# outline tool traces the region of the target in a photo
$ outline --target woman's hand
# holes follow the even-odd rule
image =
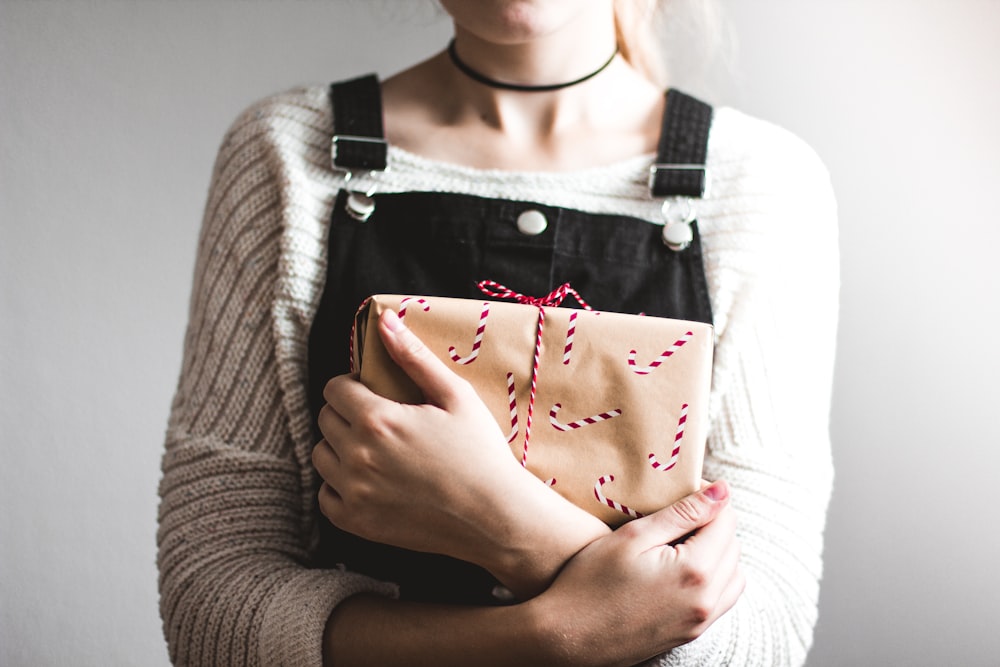
[[[697,638],[724,613],[731,608],[743,591],[745,580],[739,565],[740,547],[735,535],[735,513],[728,503],[728,486],[718,481],[660,511],[627,524],[584,549],[569,562],[546,592],[527,603],[541,624],[558,623],[552,631],[557,652],[553,664],[632,665]]]
[[[339,664],[420,665],[466,665],[474,654],[476,664],[599,667],[632,665],[696,638],[734,603],[743,589],[743,577],[738,565],[739,547],[734,536],[734,519],[725,484],[719,481],[657,513],[630,523],[589,545],[570,561],[548,590],[523,604],[494,607],[426,605],[363,595],[355,596],[340,604],[331,616],[325,632],[324,647],[327,657],[336,656]]]
[[[379,319],[379,333],[389,354],[423,392],[426,403],[418,405],[401,404],[375,395],[352,376],[335,377],[326,385],[319,425],[324,438],[313,451],[313,462],[324,481],[319,495],[321,512],[336,526],[371,540],[415,550],[446,554],[484,566],[523,599],[541,591],[565,562],[587,544],[609,532],[602,522],[569,503],[526,471],[511,454],[501,430],[470,384],[450,371],[390,310]]]

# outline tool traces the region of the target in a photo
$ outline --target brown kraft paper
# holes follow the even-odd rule
[[[451,370],[471,383],[509,440],[511,451],[518,460],[524,459],[528,470],[566,498],[612,526],[655,511],[700,488],[707,427],[707,412],[713,349],[713,330],[710,325],[680,320],[546,306],[530,437],[526,453],[524,442],[539,315],[539,306],[495,301],[377,294],[358,315],[353,348],[355,369],[360,369],[360,381],[376,393],[399,402],[422,403],[422,393],[391,359],[375,331],[378,317],[387,308],[402,313],[405,323]]]

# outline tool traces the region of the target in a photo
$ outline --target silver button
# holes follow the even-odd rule
[[[528,210],[519,215],[517,221],[517,227],[520,232],[526,235],[537,235],[545,231],[547,227],[547,219],[540,211],[534,210]]]
[[[359,221],[364,222],[368,220],[375,208],[375,204],[373,198],[360,192],[351,192],[348,197],[346,204],[346,210],[351,217]]]
[[[668,224],[664,226],[662,233],[663,242],[672,250],[677,251],[681,251],[687,248],[693,240],[693,231],[690,223],[680,222],[681,223]]]

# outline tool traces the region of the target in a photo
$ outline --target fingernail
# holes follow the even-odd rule
[[[704,493],[708,498],[714,502],[719,502],[726,499],[729,495],[729,491],[728,486],[724,480],[718,480],[704,489]]]
[[[386,310],[383,316],[386,325],[389,330],[395,333],[404,330],[404,325],[394,310]]]

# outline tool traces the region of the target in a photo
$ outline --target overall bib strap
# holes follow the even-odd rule
[[[651,197],[664,199],[662,210],[664,221],[662,239],[665,245],[675,252],[685,251],[695,240],[697,211],[693,199],[706,197],[709,186],[709,175],[706,165],[708,140],[713,114],[711,106],[679,91],[671,89],[666,92],[666,102],[656,164],[650,166],[649,185]]]
[[[657,162],[651,166],[649,184],[651,195],[656,198],[676,196],[701,198],[707,194],[709,181],[706,165],[707,147],[713,112],[710,105],[677,90],[671,89],[666,92],[666,104],[658,149]]]
[[[335,168],[350,171],[382,171],[386,169],[388,146],[384,136],[380,85],[376,75],[372,74],[350,80],[332,84],[330,90],[333,109],[334,131],[331,148],[331,158]]]

